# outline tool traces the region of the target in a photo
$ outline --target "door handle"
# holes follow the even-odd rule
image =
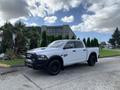
[[[76,52],[76,50],[73,50],[73,52]]]
[[[86,51],[86,49],[83,49],[83,51]]]

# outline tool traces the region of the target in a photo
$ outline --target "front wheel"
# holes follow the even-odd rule
[[[88,63],[89,66],[94,66],[96,62],[96,56],[95,55],[91,55],[89,58]]]
[[[59,60],[52,60],[48,65],[47,69],[48,73],[52,75],[56,75],[60,72],[61,68],[61,64]]]

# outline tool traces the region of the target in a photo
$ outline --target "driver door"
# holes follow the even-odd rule
[[[64,60],[64,64],[67,65],[73,64],[77,62],[76,52],[75,48],[75,44],[74,41],[70,41],[68,42],[67,42],[64,48],[63,56]]]

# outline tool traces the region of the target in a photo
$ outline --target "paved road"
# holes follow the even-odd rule
[[[51,76],[42,71],[38,71],[27,68],[24,68],[22,71],[5,75],[1,76],[0,77],[0,90],[120,90],[120,57],[114,57],[110,58],[103,58],[99,59],[99,62],[94,67],[90,67],[85,64],[74,65],[70,67],[66,67],[64,71],[62,71],[59,75],[55,76]]]

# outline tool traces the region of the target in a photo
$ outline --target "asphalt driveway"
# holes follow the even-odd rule
[[[27,67],[22,70],[18,72],[5,75],[0,76],[0,90],[120,90],[120,57],[112,57],[110,58],[103,58],[99,59],[99,62],[94,67],[90,67],[86,64],[84,63],[76,65],[73,65],[69,67],[66,67],[64,71],[62,71],[59,75],[55,76],[51,76],[42,71],[33,70]]]

